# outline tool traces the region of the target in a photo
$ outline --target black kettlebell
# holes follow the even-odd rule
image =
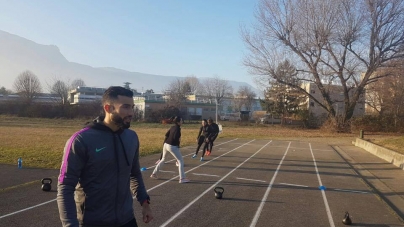
[[[214,189],[215,193],[215,197],[218,199],[222,199],[224,190],[225,189],[221,187],[217,187]]]
[[[45,191],[50,191],[51,189],[51,187],[52,179],[48,178],[43,178],[41,182],[42,182],[42,190]]]
[[[352,223],[352,221],[350,217],[348,212],[346,212],[343,220],[342,221],[343,224],[347,225],[351,225]]]

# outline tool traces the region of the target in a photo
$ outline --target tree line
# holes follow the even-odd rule
[[[4,95],[17,94],[19,95],[21,101],[22,101],[26,104],[32,103],[34,99],[41,95],[44,89],[37,75],[30,71],[31,70],[26,70],[18,75],[13,84],[14,92],[6,89],[5,87],[0,87],[0,94]],[[70,79],[63,80],[55,77],[51,79],[51,82],[46,84],[46,87],[49,93],[55,95],[54,97],[57,97],[56,101],[63,105],[68,103],[68,95],[69,91],[74,89],[80,86],[86,86],[84,81],[81,79],[76,79],[70,82]]]
[[[233,94],[233,88],[228,81],[216,76],[213,78],[207,78],[201,81],[194,76],[189,76],[184,78],[173,81],[165,88],[163,93],[168,97],[168,103],[173,106],[179,108],[187,101],[190,95],[202,96],[209,100],[210,103],[216,103],[221,106],[224,98],[231,99],[233,100],[233,105],[231,105],[229,110],[223,110],[226,112],[237,112],[243,110],[251,110],[253,102],[257,95],[249,86],[240,86],[237,91]]]
[[[248,50],[244,60],[244,64],[255,78],[263,87],[276,89],[282,86],[294,89],[312,99],[327,112],[332,125],[340,131],[349,131],[351,126],[355,107],[367,90],[369,104],[382,116],[392,114],[397,123],[403,120],[403,110],[396,105],[402,106],[403,99],[401,93],[404,50],[404,0],[365,0],[361,1],[351,0],[260,0],[255,13],[256,20],[250,28],[242,27],[242,37]],[[321,94],[321,99],[317,98],[301,87],[302,83],[314,83],[318,88]],[[336,100],[332,98],[330,86],[339,85],[341,89],[341,100]],[[281,68],[288,64],[294,68],[293,73],[285,73]],[[343,103],[343,111],[337,114],[336,105],[337,101]],[[382,94],[394,88],[397,88],[392,96]]]
[[[13,84],[14,92],[8,90],[3,87],[0,88],[0,94],[5,95],[17,94],[20,98],[1,103],[0,113],[31,117],[66,117],[70,118],[79,117],[90,117],[99,114],[101,109],[101,103],[98,101],[77,105],[70,105],[68,92],[80,86],[86,86],[85,82],[81,79],[76,79],[72,81],[53,78],[50,83],[45,84],[46,89],[53,98],[53,103],[35,102],[36,99],[42,95],[43,88],[38,77],[33,72],[26,70],[18,75]],[[233,89],[226,80],[219,78],[221,77],[208,78],[202,82],[194,76],[189,76],[181,79],[177,79],[172,82],[164,89],[163,93],[167,98],[167,106],[161,110],[153,110],[149,115],[151,121],[158,122],[167,115],[178,114],[190,95],[204,96],[209,102],[221,104],[224,98],[229,98],[234,99],[234,105],[228,111],[239,111],[243,108],[250,111],[254,99],[256,95],[249,86],[241,86],[234,95]],[[131,90],[136,94],[140,94],[135,89],[129,88],[131,83],[125,82],[124,87]],[[135,112],[135,120],[140,120],[142,113],[136,109]],[[147,93],[154,93],[151,88]]]

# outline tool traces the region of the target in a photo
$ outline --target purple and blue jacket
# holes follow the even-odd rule
[[[77,132],[68,140],[65,146],[63,159],[58,180],[58,185],[57,202],[62,223],[64,227],[93,226],[120,226],[134,219],[133,200],[132,193],[141,204],[149,197],[145,188],[139,164],[139,142],[137,134],[133,130],[125,129],[114,132],[108,127],[104,125],[98,120]]]

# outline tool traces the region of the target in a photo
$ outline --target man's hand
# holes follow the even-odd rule
[[[150,208],[150,205],[148,203],[144,203],[142,206],[142,210],[143,220],[145,223],[148,223],[154,218]]]

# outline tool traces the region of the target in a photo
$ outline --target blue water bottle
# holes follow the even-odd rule
[[[20,158],[22,157],[18,158],[18,168],[21,169],[22,167],[22,158]]]

